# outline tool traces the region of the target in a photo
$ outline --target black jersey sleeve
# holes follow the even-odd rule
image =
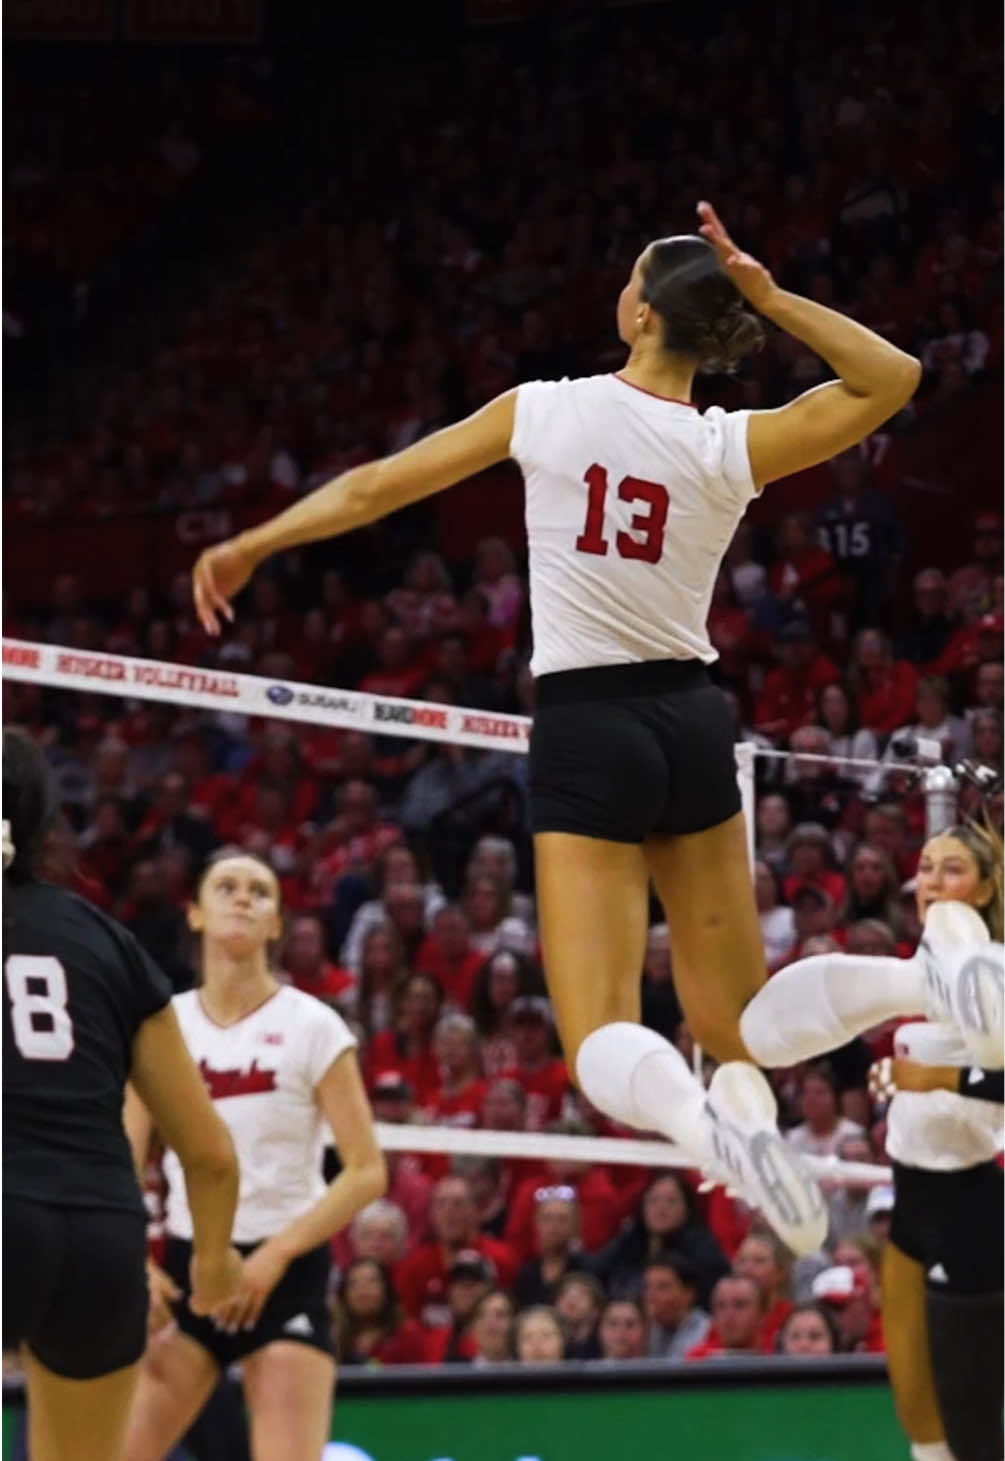
[[[958,1093],[966,1097],[1000,1104],[1005,1102],[1005,1073],[1001,1070],[989,1071],[974,1067],[959,1070]]]
[[[123,977],[123,995],[131,1003],[134,1033],[145,1020],[165,1007],[172,997],[173,989],[167,977],[129,930],[108,919],[105,927],[119,947]]]

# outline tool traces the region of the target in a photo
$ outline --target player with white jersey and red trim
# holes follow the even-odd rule
[[[513,456],[526,478],[536,707],[530,749],[531,799],[541,936],[548,983],[568,1067],[592,1103],[617,1120],[671,1137],[713,1179],[734,1184],[794,1249],[811,1252],[824,1240],[827,1216],[819,1191],[777,1132],[775,1101],[740,1030],[741,1015],[767,978],[736,779],[731,718],[725,698],[707,674],[715,655],[704,624],[720,562],[744,510],[767,483],[826,460],[865,438],[907,403],[921,377],[920,363],[850,318],[779,288],[765,267],[736,247],[710,204],[701,203],[699,234],[657,239],[639,255],[617,303],[617,328],[629,357],[617,375],[518,386],[463,421],[388,457],[345,472],[275,518],[202,554],[193,573],[200,622],[212,634],[257,566],[274,552],[360,527]],[[696,412],[690,397],[697,371],[731,369],[763,340],[763,327],[747,305],[824,357],[839,377],[772,411]],[[721,1064],[707,1094],[669,1041],[638,1023],[651,881],[667,911],[677,991],[692,1033]]]
[[[335,1373],[326,1303],[331,1237],[386,1188],[386,1174],[357,1062],[355,1038],[337,1013],[320,1000],[280,983],[269,970],[267,948],[282,931],[278,884],[269,866],[239,849],[223,849],[209,862],[189,911],[190,926],[202,936],[202,978],[199,987],[172,1000],[184,1039],[237,1150],[241,1180],[233,1240],[244,1261],[238,1296],[206,1318],[191,1312],[185,1279],[193,1225],[176,1155],[169,1148],[163,1161],[167,1183],[165,1272],[156,1280],[160,1298],[173,1304],[174,1319],[151,1338],[138,1389],[125,1454],[127,1461],[160,1461],[190,1426],[229,1365],[240,1360],[255,1461],[293,1461],[319,1454],[329,1435]],[[137,1165],[143,1169],[154,1125],[135,1093],[130,1090],[125,1119]],[[333,1131],[342,1169],[327,1187],[321,1173],[326,1126]]]

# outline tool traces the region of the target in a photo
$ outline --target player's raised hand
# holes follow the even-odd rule
[[[197,560],[192,574],[193,596],[197,615],[206,633],[217,637],[220,632],[220,616],[232,622],[234,618],[231,600],[247,583],[256,565],[256,561],[248,550],[242,546],[240,537],[223,542],[203,552]]]
[[[764,311],[776,289],[774,279],[766,267],[740,248],[732,239],[712,205],[704,200],[696,206],[701,223],[699,231],[713,246],[725,271],[736,286],[755,309]]]

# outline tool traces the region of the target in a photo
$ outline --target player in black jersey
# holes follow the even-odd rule
[[[34,1461],[118,1461],[146,1335],[145,1211],[122,1123],[124,1087],[131,1078],[182,1160],[196,1230],[192,1304],[206,1314],[231,1297],[241,1276],[240,1260],[229,1244],[238,1188],[237,1164],[229,1134],[217,1115],[181,1037],[170,1001],[171,986],[130,933],[83,900],[35,876],[44,841],[60,807],[44,755],[29,736],[7,729],[3,735],[3,1341],[5,1347],[20,1346],[28,1384],[30,1453]]]

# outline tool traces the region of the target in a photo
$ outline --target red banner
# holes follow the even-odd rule
[[[125,0],[124,38],[133,42],[159,43],[211,43],[240,44],[258,42],[262,36],[262,0]]]
[[[36,39],[66,42],[103,42],[113,39],[115,34],[116,0],[8,0],[4,10],[4,36],[11,39]]]

